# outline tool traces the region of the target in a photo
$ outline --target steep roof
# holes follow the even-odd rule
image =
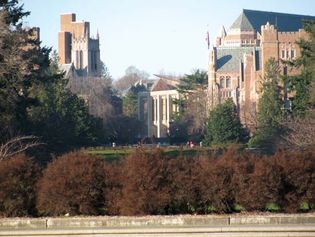
[[[266,24],[268,22],[273,25],[275,25],[280,32],[293,32],[303,28],[303,20],[315,20],[315,16],[299,15],[293,14],[281,13],[262,11],[250,10],[244,9],[240,15],[235,21],[229,29],[241,29],[242,31],[253,30],[253,29],[260,33],[261,29],[261,26]]]
[[[247,17],[245,13],[244,15],[244,9],[242,13],[238,18],[237,18],[230,28],[231,29],[240,29],[242,31],[250,31],[254,30],[254,28]]]
[[[251,47],[221,47],[217,48],[217,59],[216,64],[217,72],[229,73],[234,72],[239,72],[240,68],[240,63],[243,59],[243,55],[251,53],[255,50],[256,63],[256,67],[259,71],[260,66],[261,68],[260,62],[261,58],[260,53],[260,49],[256,47],[257,48]]]
[[[171,90],[175,90],[176,88],[175,86],[170,83],[168,83],[168,80],[162,78],[158,80],[152,87],[151,91],[160,91]]]

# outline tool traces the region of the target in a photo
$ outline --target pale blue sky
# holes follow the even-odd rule
[[[205,37],[208,25],[212,42],[223,24],[227,30],[243,9],[248,9],[290,13],[308,15],[315,15],[315,0],[229,0],[221,1],[199,0],[22,0],[26,10],[31,11],[31,15],[25,19],[29,26],[37,26],[41,28],[41,38],[44,45],[57,49],[57,36],[59,29],[59,15],[63,13],[77,13],[77,21],[85,20],[91,22],[91,33],[96,35],[97,28],[100,34],[101,52],[101,58],[105,63],[113,77],[117,78],[123,75],[125,70],[128,66],[133,65],[152,74],[162,71],[167,73],[180,74],[190,73],[194,68],[207,69],[208,53]]]

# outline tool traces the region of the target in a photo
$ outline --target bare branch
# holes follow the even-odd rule
[[[7,159],[17,154],[25,151],[33,147],[35,147],[44,144],[39,141],[38,137],[34,136],[17,136],[0,145],[0,161],[3,160]]]
[[[315,112],[312,113],[314,114],[305,118],[297,118],[288,120],[282,123],[282,125],[286,128],[288,132],[284,135],[282,137],[286,144],[292,147],[296,147],[302,149],[314,146],[315,144]]]

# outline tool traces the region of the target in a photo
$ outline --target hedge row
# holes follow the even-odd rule
[[[273,211],[294,212],[310,210],[315,202],[315,151],[294,152],[280,151],[272,156],[259,156],[249,153],[242,153],[233,148],[228,150],[219,156],[209,157],[202,156],[194,158],[167,158],[160,149],[150,153],[140,150],[117,162],[108,163],[102,159],[81,153],[70,153],[60,157],[52,162],[43,171],[29,158],[21,154],[9,160],[0,162],[0,216],[39,216],[46,215],[51,216],[68,214],[73,215],[141,215],[199,213],[228,213],[238,211]]]

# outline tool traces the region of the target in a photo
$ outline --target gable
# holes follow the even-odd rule
[[[268,21],[272,25],[276,26],[279,32],[294,32],[299,30],[303,28],[303,20],[315,20],[314,16],[301,15],[281,13],[263,11],[259,11],[251,10],[244,9],[241,14],[232,25],[229,29],[240,29],[243,31],[254,29],[260,33],[262,25],[266,25]]]
[[[175,86],[168,84],[165,80],[161,79],[159,79],[153,86],[151,91],[158,91],[171,90],[175,90],[176,88]]]

